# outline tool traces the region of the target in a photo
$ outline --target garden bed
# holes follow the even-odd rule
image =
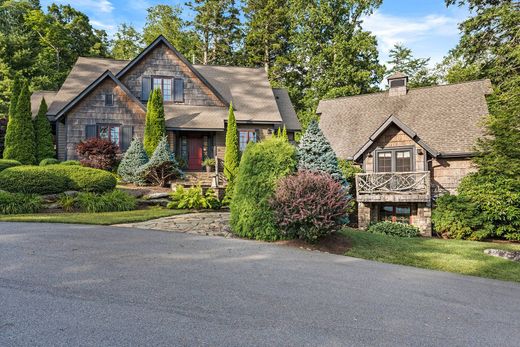
[[[341,233],[333,233],[318,240],[316,243],[312,244],[300,239],[296,239],[277,241],[276,244],[314,251],[319,251],[333,254],[344,255],[347,251],[351,249],[352,245],[351,240]]]

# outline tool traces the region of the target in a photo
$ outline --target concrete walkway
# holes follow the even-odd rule
[[[143,229],[147,229],[168,231],[192,234],[215,236],[232,237],[232,234],[229,232],[228,227],[230,216],[230,212],[203,212],[199,213],[192,213],[167,217],[147,221],[143,222],[123,224],[113,225],[119,227],[129,227]]]

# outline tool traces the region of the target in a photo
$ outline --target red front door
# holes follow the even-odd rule
[[[188,157],[188,170],[201,170],[202,166],[203,146],[203,138],[187,138],[189,150]]]

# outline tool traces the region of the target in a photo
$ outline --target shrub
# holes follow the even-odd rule
[[[227,182],[226,191],[226,201],[230,201],[232,198],[235,180],[238,172],[240,158],[238,132],[232,103],[230,103],[227,126],[226,133],[226,145],[224,159],[224,174]]]
[[[313,243],[321,237],[340,229],[343,223],[347,223],[346,212],[349,200],[348,194],[342,185],[328,174],[308,171],[301,171],[296,174],[280,179],[271,203],[277,224],[281,231],[289,237],[297,237]]]
[[[3,156],[4,146],[5,140],[5,136],[7,128],[8,119],[0,116],[0,158],[4,157]]]
[[[294,172],[296,164],[296,149],[289,143],[283,139],[274,137],[258,143],[249,142],[242,157],[236,181],[235,189],[231,205],[231,218],[230,223],[233,232],[240,236],[245,237],[266,240],[276,240],[284,237],[277,228],[270,202],[278,179]]]
[[[153,154],[156,148],[166,133],[164,108],[161,90],[158,88],[153,90],[147,104],[147,110],[145,122],[144,137],[144,146],[145,150],[150,157]]]
[[[35,154],[35,141],[34,130],[32,118],[29,87],[27,81],[24,81],[17,101],[14,113],[10,115],[7,127],[6,135],[5,139],[4,158],[9,159],[17,160],[24,164],[32,164],[36,161]]]
[[[114,190],[100,195],[92,193],[79,193],[76,198],[77,204],[80,210],[91,213],[125,211],[133,210],[137,207],[137,202],[136,198],[126,193],[119,190]]]
[[[149,182],[156,185],[165,186],[169,181],[171,179],[178,177],[182,174],[176,161],[174,156],[170,151],[166,136],[163,137],[157,146],[152,156],[148,162],[139,169],[139,175]]]
[[[23,165],[18,161],[16,160],[5,159],[0,159],[0,172],[6,169],[11,167]]]
[[[173,209],[216,209],[220,208],[220,203],[215,193],[212,189],[207,189],[205,194],[201,186],[194,186],[187,189],[179,185],[178,185],[173,193],[171,193],[171,197],[172,201],[168,205],[167,207]]]
[[[72,183],[69,177],[57,172],[48,169],[54,166],[45,167],[33,166],[19,166],[3,170],[0,174],[0,189],[16,193],[35,194],[43,195],[44,194],[54,194],[63,192],[72,189]]]
[[[140,168],[147,163],[149,159],[147,155],[143,145],[139,139],[134,138],[131,143],[128,149],[125,153],[117,171],[121,178],[125,182],[129,182],[139,184],[145,184],[144,179],[138,175],[139,168]]]
[[[75,160],[67,160],[62,162],[61,161],[60,165],[81,165],[81,163],[79,161]]]
[[[35,149],[36,162],[40,162],[42,160],[46,158],[51,158],[55,156],[54,142],[52,134],[52,130],[51,125],[47,117],[47,105],[44,98],[42,98],[38,112],[36,117],[34,121]]]
[[[18,193],[11,193],[3,191],[0,191],[0,214],[14,214],[33,213],[37,212],[41,209],[43,201],[40,197],[33,195],[29,195]]]
[[[0,189],[12,192],[32,194],[54,194],[61,193],[68,190],[74,190],[96,192],[100,193],[114,189],[117,182],[115,178],[108,172],[101,170],[83,167],[66,166],[58,165],[51,165],[47,166],[25,166],[13,167],[5,170],[0,173]]]
[[[418,228],[412,225],[402,223],[394,222],[383,221],[370,225],[368,229],[369,232],[374,233],[383,234],[391,236],[406,237],[410,238],[411,237],[416,237],[420,235],[420,232]]]
[[[308,126],[298,146],[298,170],[320,171],[328,173],[335,179],[346,184],[342,174],[338,166],[338,161],[336,155],[329,142],[321,131],[317,122],[313,119]]]
[[[60,163],[61,162],[57,159],[53,158],[46,158],[42,160],[41,160],[39,164],[39,166],[55,165]]]
[[[76,151],[80,159],[81,165],[104,170],[111,170],[116,163],[117,154],[119,150],[118,146],[109,140],[97,138],[90,138],[81,142],[76,147]]]
[[[66,212],[71,212],[73,211],[77,201],[76,197],[71,195],[67,195],[63,194],[65,195],[60,196],[57,201],[58,205]]]

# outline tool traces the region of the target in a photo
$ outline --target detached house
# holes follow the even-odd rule
[[[233,105],[239,131],[240,147],[244,148],[249,141],[257,141],[271,135],[279,128],[285,126],[291,139],[301,128],[286,90],[272,88],[263,69],[224,66],[194,65],[188,61],[161,35],[132,61],[80,57],[58,92],[35,92],[32,97],[34,111],[43,96],[49,106],[48,117],[54,125],[58,160],[76,159],[76,146],[80,141],[92,137],[106,138],[118,144],[122,152],[127,149],[133,136],[143,139],[147,100],[152,90],[160,87],[163,96],[167,133],[171,149],[188,164],[186,170],[196,173],[202,170],[202,162],[205,157],[223,159],[225,148],[225,132],[229,106]]]
[[[320,116],[320,126],[339,158],[352,160],[360,165],[364,172],[356,176],[359,227],[365,228],[372,222],[387,220],[415,224],[424,235],[431,235],[431,216],[432,202],[435,197],[446,192],[454,193],[461,179],[475,170],[471,162],[477,138],[483,136],[482,122],[488,111],[485,96],[492,92],[489,79],[450,85],[409,89],[407,85],[407,76],[398,73],[388,77],[389,90],[377,93],[320,101],[317,112]]]

